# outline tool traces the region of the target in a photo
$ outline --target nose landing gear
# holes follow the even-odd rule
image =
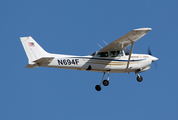
[[[137,75],[137,80],[138,82],[142,82],[143,78],[143,77],[138,74]]]

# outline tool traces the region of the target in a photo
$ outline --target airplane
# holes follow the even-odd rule
[[[135,73],[137,77],[137,81],[140,82],[143,80],[143,77],[138,74],[140,73],[149,70],[150,68],[151,63],[156,61],[159,59],[153,56],[152,56],[150,51],[149,49],[149,54],[133,54],[132,52],[134,43],[150,31],[153,29],[149,28],[140,28],[138,29],[134,29],[128,33],[119,38],[107,45],[103,48],[102,49],[91,54],[86,56],[76,56],[72,55],[56,54],[46,52],[31,36],[25,37],[20,37],[23,46],[25,51],[28,58],[28,65],[24,68],[30,68],[43,67],[64,68],[62,69],[84,70],[98,72],[103,72],[103,74],[102,79],[100,84],[95,86],[96,91],[100,91],[101,89],[101,85],[108,86],[109,84],[109,73],[126,73],[135,72]],[[107,79],[103,80],[106,73],[107,73]],[[131,46],[130,50],[126,49],[126,48],[131,45]]]

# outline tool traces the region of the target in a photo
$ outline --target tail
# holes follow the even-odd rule
[[[55,58],[53,57],[52,56],[51,58],[50,53],[46,52],[31,36],[27,36],[29,37],[20,37],[20,39],[24,48],[25,51],[28,58],[28,65],[24,68],[34,68],[39,66],[43,64],[49,64],[52,60],[53,59]]]

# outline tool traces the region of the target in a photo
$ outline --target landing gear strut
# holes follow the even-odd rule
[[[101,84],[103,83],[104,86],[108,86],[109,84],[109,72],[107,72],[108,76],[108,79],[104,80],[103,80],[105,75],[105,71],[103,74],[103,75],[100,85],[96,85],[95,88],[98,92],[99,91],[101,90]]]

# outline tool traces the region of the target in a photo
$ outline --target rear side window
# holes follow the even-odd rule
[[[97,53],[95,52],[90,55],[93,56]]]
[[[108,52],[99,52],[97,55],[97,57],[108,57]]]

